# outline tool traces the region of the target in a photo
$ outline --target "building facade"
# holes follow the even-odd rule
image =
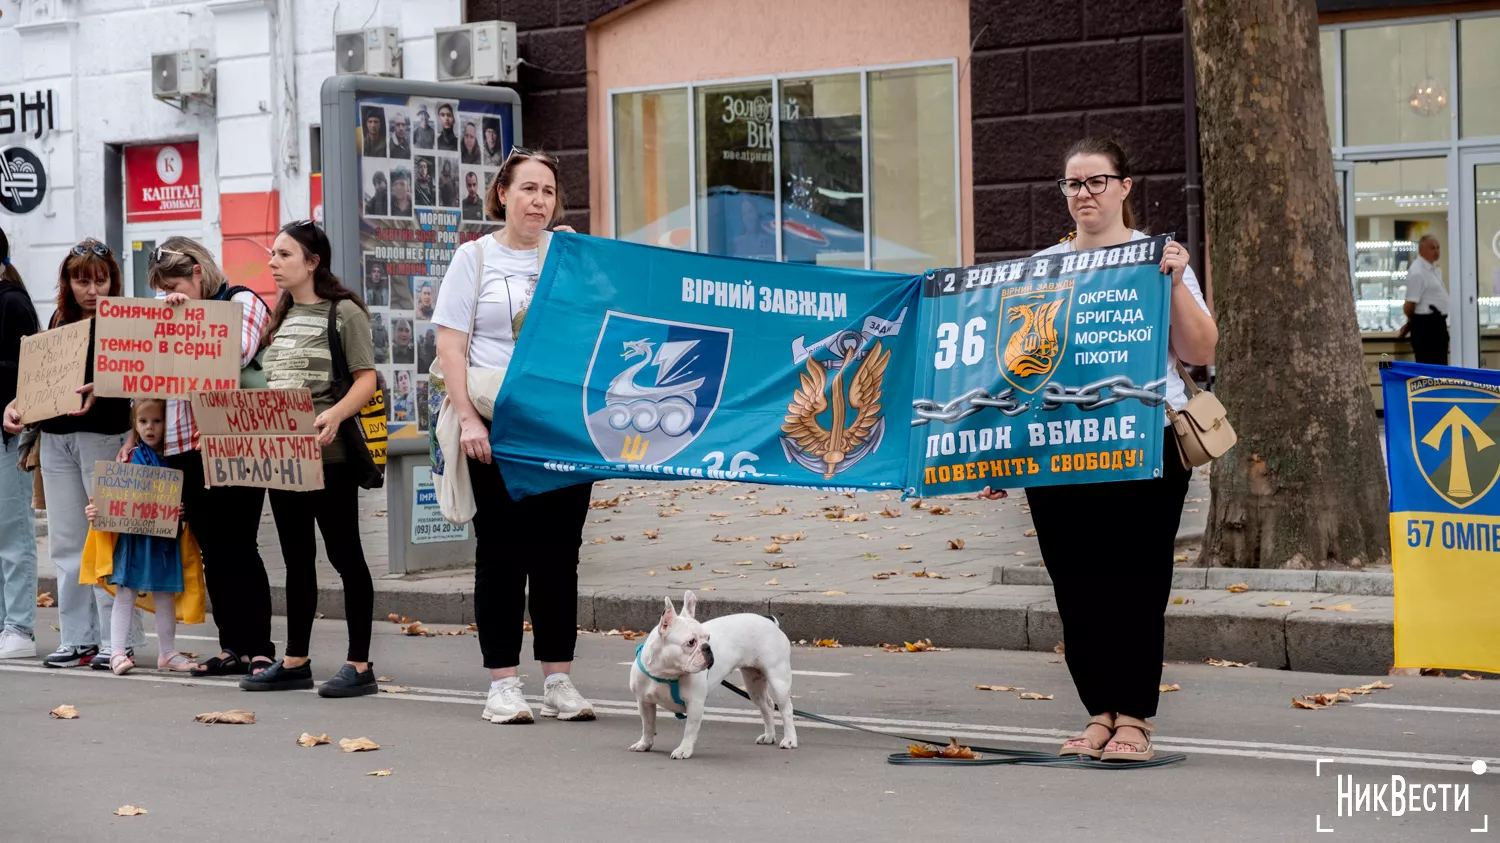
[[[0,5],[0,149],[23,149],[21,160],[41,171],[45,183],[4,175],[11,189],[0,197],[0,223],[11,240],[14,262],[22,273],[44,319],[52,310],[59,264],[71,246],[86,236],[105,240],[122,262],[128,295],[145,295],[146,258],[154,245],[172,234],[198,238],[219,256],[232,281],[272,294],[266,247],[282,223],[314,215],[320,158],[315,128],[320,122],[319,86],[335,71],[334,31],[384,25],[398,28],[407,78],[435,79],[434,28],[462,22],[460,0],[395,0],[337,3],[332,0],[8,0]],[[171,102],[153,99],[153,54],[203,49],[214,74],[213,97]]]

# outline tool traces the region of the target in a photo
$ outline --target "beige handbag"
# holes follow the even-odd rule
[[[1180,456],[1184,467],[1189,469],[1206,464],[1226,453],[1237,442],[1237,437],[1227,417],[1227,412],[1217,397],[1198,388],[1179,360],[1176,365],[1190,398],[1181,411],[1167,407],[1166,411],[1178,443]]]

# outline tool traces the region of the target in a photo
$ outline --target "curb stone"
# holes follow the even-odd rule
[[[830,596],[815,592],[756,591],[728,596],[697,590],[700,618],[708,618],[745,610],[775,616],[791,639],[835,638],[848,647],[930,638],[940,647],[1050,651],[1064,638],[1049,586],[1009,586],[1003,593],[946,595],[938,601],[910,595],[866,595]],[[1264,668],[1353,675],[1384,675],[1393,658],[1393,622],[1389,604],[1379,595],[1356,598],[1359,614],[1259,605],[1280,595],[1320,601],[1344,594],[1275,591],[1229,594],[1222,590],[1193,590],[1190,604],[1167,606],[1165,657],[1175,661],[1201,661],[1210,657],[1257,663]],[[375,621],[382,622],[393,611],[429,625],[473,623],[472,579],[457,588],[448,580],[399,580],[375,579]],[[579,623],[585,629],[650,629],[659,619],[663,608],[661,591],[643,589],[578,592]],[[338,587],[320,587],[318,606],[327,619],[343,618],[343,594]],[[272,586],[273,612],[285,612],[285,587]],[[56,592],[55,576],[38,577],[38,590]]]

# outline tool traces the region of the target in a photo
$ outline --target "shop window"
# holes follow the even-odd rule
[[[1438,22],[1380,27],[1354,28],[1344,31],[1345,144],[1349,146],[1444,141],[1450,140],[1452,111],[1450,79],[1450,23]]]
[[[1459,24],[1460,58],[1460,102],[1462,106],[1459,113],[1462,134],[1465,138],[1500,135],[1500,17],[1462,20]]]
[[[616,94],[612,97],[616,237],[624,240],[689,248],[710,254],[908,272],[958,264],[957,130],[955,125],[953,64],[782,78]]]
[[[685,89],[616,95],[613,102],[614,168],[616,174],[615,223],[620,240],[686,249],[691,245],[688,211],[691,190],[685,162],[689,160],[688,97]]]
[[[1407,271],[1417,256],[1416,245],[1422,236],[1433,234],[1445,248],[1449,245],[1447,163],[1445,157],[1357,163],[1354,167],[1355,218],[1355,293],[1359,328],[1366,333],[1395,332],[1405,320],[1401,307],[1405,299]],[[1451,289],[1447,262],[1439,263],[1440,272]]]

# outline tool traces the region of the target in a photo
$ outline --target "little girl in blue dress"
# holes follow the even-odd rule
[[[193,661],[175,650],[176,598],[184,592],[184,572],[179,539],[135,534],[118,534],[114,546],[112,571],[107,578],[108,583],[116,587],[111,622],[111,642],[126,640],[133,609],[140,592],[149,592],[154,603],[155,623],[158,636],[158,669],[175,672],[191,672],[196,666]],[[156,398],[134,401],[133,422],[139,443],[130,454],[130,464],[165,467],[159,451],[165,439],[165,402]],[[110,668],[115,675],[124,675],[136,667],[125,646],[112,649]],[[86,510],[90,523],[94,522],[99,510],[91,500]]]

